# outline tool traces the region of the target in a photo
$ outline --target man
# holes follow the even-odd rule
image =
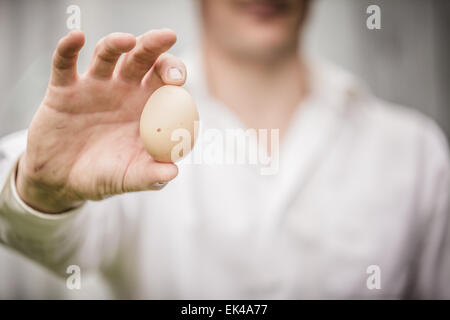
[[[450,239],[448,203],[450,174],[448,150],[445,138],[433,122],[409,110],[387,104],[371,96],[354,77],[335,67],[303,57],[299,40],[309,4],[306,0],[278,1],[228,0],[200,2],[203,31],[202,47],[185,59],[190,74],[188,87],[199,106],[203,129],[225,130],[229,128],[279,129],[281,142],[278,174],[265,176],[253,165],[180,165],[154,162],[145,151],[139,137],[139,118],[146,99],[163,84],[184,85],[187,71],[182,61],[166,52],[177,39],[171,30],[153,30],[136,38],[130,34],[114,33],[99,41],[87,72],[79,76],[76,71],[77,54],[85,42],[82,32],[72,32],[60,41],[55,52],[48,90],[27,131],[4,138],[1,142],[3,186],[0,199],[0,238],[2,242],[64,276],[68,265],[78,265],[83,270],[97,270],[107,277],[119,297],[146,298],[450,298]],[[154,191],[170,181],[162,191]]]

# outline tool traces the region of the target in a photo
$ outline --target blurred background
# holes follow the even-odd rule
[[[310,55],[322,57],[342,66],[362,78],[379,98],[417,109],[435,119],[450,138],[450,42],[450,1],[446,0],[382,0],[314,0],[313,6],[305,36],[304,48]],[[68,32],[66,21],[69,16],[66,12],[67,6],[75,4],[81,8],[81,28],[86,34],[87,42],[80,56],[79,70],[83,71],[87,65],[97,41],[110,32],[128,32],[138,35],[152,28],[170,27],[178,33],[178,41],[171,52],[182,56],[184,48],[194,46],[198,41],[198,23],[195,0],[96,0],[0,0],[0,36],[1,41],[0,60],[0,137],[27,126],[45,92],[49,75],[52,53],[59,38]],[[100,279],[83,277],[83,290],[67,291],[65,283],[35,264],[5,248],[0,246],[0,298],[109,298],[108,289]],[[368,30],[366,26],[367,8],[371,3],[381,7],[381,30]],[[13,263],[21,260],[19,268]]]

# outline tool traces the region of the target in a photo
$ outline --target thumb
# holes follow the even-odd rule
[[[143,150],[138,155],[129,165],[125,173],[122,188],[123,192],[132,192],[150,190],[158,190],[165,186],[165,184],[175,178],[178,173],[178,167],[172,163],[165,163],[157,162],[151,158],[151,157],[147,152]]]

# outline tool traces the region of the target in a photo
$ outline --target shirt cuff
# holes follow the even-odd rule
[[[84,203],[80,206],[69,210],[62,213],[52,214],[41,212],[37,210],[32,208],[23,201],[19,195],[17,191],[16,184],[16,178],[18,165],[20,157],[19,157],[10,173],[10,177],[4,187],[10,189],[5,193],[10,195],[9,199],[4,199],[9,203],[9,207],[17,208],[20,213],[24,215],[30,215],[36,217],[40,219],[49,220],[65,220],[80,211],[84,205]]]

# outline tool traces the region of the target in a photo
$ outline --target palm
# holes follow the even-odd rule
[[[53,146],[55,152],[62,153],[67,160],[63,162],[69,164],[61,175],[60,179],[66,179],[70,173],[70,182],[77,193],[83,193],[82,197],[99,198],[104,195],[122,193],[126,187],[125,179],[128,168],[132,168],[142,160],[152,161],[144,149],[139,137],[139,119],[143,106],[153,91],[141,86],[128,84],[116,79],[106,82],[99,82],[84,75],[75,86],[54,92],[50,88],[46,99],[57,100],[70,100],[66,98],[74,92],[85,92],[81,95],[77,95],[67,104],[61,107],[58,113],[47,109],[47,113],[53,114],[43,116],[41,121],[52,122],[57,129],[59,124],[71,123],[58,131],[59,140],[57,146]],[[57,150],[59,146],[65,150]],[[72,162],[68,159],[77,159]],[[58,94],[62,97],[54,97]]]

